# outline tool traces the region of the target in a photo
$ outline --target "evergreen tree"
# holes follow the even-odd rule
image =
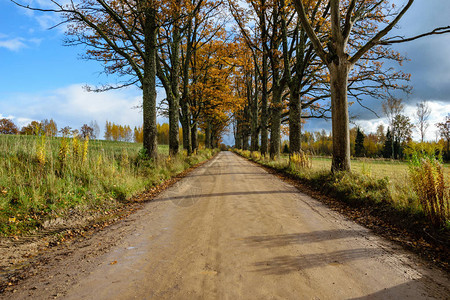
[[[393,146],[393,138],[389,128],[387,129],[386,138],[384,143],[383,152],[383,157],[386,158],[392,158]]]
[[[355,156],[357,157],[359,157],[363,156],[364,152],[364,139],[366,138],[358,126],[357,130],[355,142]]]

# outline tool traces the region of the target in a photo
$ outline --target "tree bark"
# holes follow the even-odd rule
[[[212,148],[211,137],[211,125],[209,121],[206,126],[205,135],[205,148],[210,149]]]
[[[267,33],[265,11],[265,1],[263,0],[261,2],[261,13],[259,17],[261,26],[262,50],[262,71],[261,82],[262,86],[261,109],[261,148],[260,150],[262,155],[266,154],[268,150],[268,117],[269,119],[268,110],[268,86],[267,88],[268,80],[268,64],[267,41]]]
[[[238,149],[242,149],[242,126],[240,118],[236,121],[235,139],[235,147]]]
[[[250,117],[251,119],[249,108],[247,105],[244,109],[243,114],[244,118],[242,134],[243,134],[242,140],[243,144],[243,150],[248,150],[249,148],[250,128],[250,121],[251,123]],[[250,97],[251,99],[251,95],[250,93]]]
[[[289,146],[290,154],[300,153],[301,149],[301,102],[300,95],[295,88],[290,90],[290,95],[291,95],[290,99],[289,108]],[[301,90],[301,88],[298,89]]]
[[[192,151],[191,145],[190,126],[190,122],[189,107],[187,99],[182,99],[181,104],[182,117],[181,118],[182,131],[183,141],[183,147],[187,152],[188,155],[190,155]]]
[[[144,77],[142,86],[143,92],[143,146],[149,158],[156,160],[158,155],[157,148],[157,127],[156,123],[157,119],[156,106],[156,62],[157,40],[156,10],[151,6],[145,9],[145,13],[144,34],[146,38],[144,44],[146,59],[144,65]]]
[[[259,149],[259,140],[258,119],[258,84],[257,86],[258,78],[257,73],[257,69],[255,66],[255,88],[254,93],[251,104],[251,148],[249,148],[253,151],[258,151]]]
[[[175,97],[173,97],[172,101],[169,101],[169,153],[172,157],[173,156],[177,154],[179,149],[179,98]]]
[[[281,96],[282,91],[278,81],[278,83],[274,82],[272,104],[271,126],[270,143],[270,155],[271,159],[276,159],[280,156],[281,124],[281,111],[282,109]]]
[[[180,65],[180,55],[181,35],[179,26],[179,22],[180,13],[178,8],[174,14],[173,19],[176,20],[173,30],[171,48],[171,58],[172,66],[170,82],[171,86],[170,85],[172,97],[169,99],[169,155],[176,155],[179,150],[179,108],[180,94],[179,87]],[[180,1],[178,1],[177,5],[180,5]]]
[[[351,66],[347,59],[340,59],[338,58],[329,64],[330,78],[331,76],[332,126],[333,156],[332,165],[332,171],[350,171],[350,146],[349,123],[348,102],[347,98],[348,80],[348,76]]]
[[[190,65],[191,59],[193,52],[193,42],[196,38],[196,31],[193,27],[193,23],[192,19],[188,19],[187,31],[186,40],[187,38],[186,53],[183,66],[183,89],[180,106],[181,106],[181,119],[182,127],[183,143],[183,147],[187,152],[188,155],[191,155],[192,151],[191,138],[191,133],[190,129],[191,118],[189,106],[189,100],[190,94],[189,87]]]
[[[194,122],[191,127],[191,137],[192,153],[196,153],[196,152],[198,148],[198,137],[197,122]]]
[[[267,92],[268,94],[267,84],[268,78],[267,59],[267,55],[263,54],[263,59],[262,84],[261,110],[261,148],[260,150],[262,155],[266,155],[268,148],[268,117],[269,119],[268,112],[268,97]]]

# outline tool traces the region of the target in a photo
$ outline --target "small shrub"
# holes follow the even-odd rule
[[[246,157],[249,158],[251,157],[251,152],[248,150],[240,150],[242,151],[241,154]]]
[[[257,151],[252,151],[251,154],[251,159],[255,161],[259,161],[261,158],[261,154]]]

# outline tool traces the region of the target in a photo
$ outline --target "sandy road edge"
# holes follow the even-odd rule
[[[59,246],[79,243],[84,239],[89,237],[131,215],[142,209],[144,204],[151,201],[161,193],[172,186],[198,168],[217,157],[220,152],[220,150],[211,157],[195,165],[188,168],[149,190],[143,192],[134,196],[126,203],[122,206],[105,214],[103,213],[82,217],[75,222],[60,228],[56,227],[51,230],[38,230],[34,233],[29,235],[17,238],[11,237],[0,239],[0,251],[2,255],[2,263],[0,266],[0,297],[4,292],[13,291],[24,280],[35,274],[32,270],[51,260],[52,252],[56,252]],[[45,252],[45,260],[41,257]]]

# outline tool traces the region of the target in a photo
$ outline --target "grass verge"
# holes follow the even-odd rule
[[[150,189],[190,167],[211,157],[215,151],[201,149],[196,155],[188,156],[182,153],[174,157],[168,157],[168,146],[159,146],[160,158],[155,162],[144,158],[140,144],[120,142],[96,141],[85,141],[75,138],[50,138],[46,137],[0,135],[0,235],[7,236],[25,235],[38,228],[45,228],[54,225],[54,219],[59,222],[98,212],[108,212],[119,208],[126,204],[133,196]]]

